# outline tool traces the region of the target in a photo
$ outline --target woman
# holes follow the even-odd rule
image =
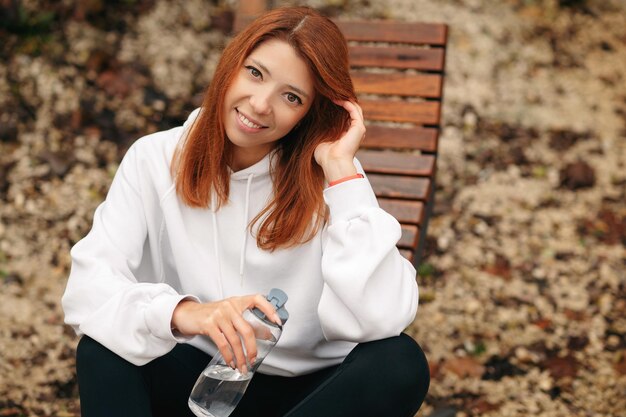
[[[346,41],[332,21],[305,7],[273,10],[255,21],[226,47],[201,107],[193,112],[183,126],[140,138],[124,157],[106,199],[95,212],[92,231],[72,249],[72,267],[63,302],[67,322],[82,336],[76,353],[82,416],[191,416],[186,400],[198,375],[218,350],[231,365],[244,373],[246,360],[255,361],[256,348],[251,329],[242,317],[244,311],[255,306],[279,323],[279,317],[263,296],[274,286],[288,293],[290,318],[278,343],[263,362],[232,416],[412,416],[421,405],[429,384],[428,367],[422,351],[412,339],[400,332],[414,319],[418,300],[414,269],[395,248],[401,230],[397,220],[379,208],[371,188],[354,156],[366,130],[349,75]]]

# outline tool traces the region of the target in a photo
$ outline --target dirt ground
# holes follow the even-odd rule
[[[432,386],[419,416],[459,416],[626,417],[626,3],[622,0],[356,0],[289,1],[318,8],[337,17],[444,22],[451,25],[435,213],[429,227],[427,253],[418,278],[421,302],[416,319],[407,330],[424,348],[431,364]],[[91,1],[0,0],[0,325],[0,416],[79,416],[74,356],[77,339],[64,323],[60,302],[69,269],[69,248],[88,232],[95,207],[102,201],[122,155],[132,141],[148,133],[178,125],[197,106],[227,36],[235,2],[141,0]]]

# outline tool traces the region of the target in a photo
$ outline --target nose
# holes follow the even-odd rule
[[[271,111],[270,96],[269,92],[264,91],[260,90],[251,95],[250,94],[249,102],[251,107],[254,112],[260,115],[265,115],[270,113]]]

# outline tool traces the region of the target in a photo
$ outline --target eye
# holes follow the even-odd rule
[[[291,103],[293,103],[302,104],[302,100],[296,95],[292,93],[287,93],[286,96],[287,100]]]
[[[261,78],[262,80],[262,74],[258,69],[253,66],[247,66],[245,67],[251,75],[255,78]]]

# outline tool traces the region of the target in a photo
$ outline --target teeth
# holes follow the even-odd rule
[[[258,129],[263,127],[263,126],[255,124],[248,119],[241,113],[239,111],[238,116],[242,123],[248,127]]]

